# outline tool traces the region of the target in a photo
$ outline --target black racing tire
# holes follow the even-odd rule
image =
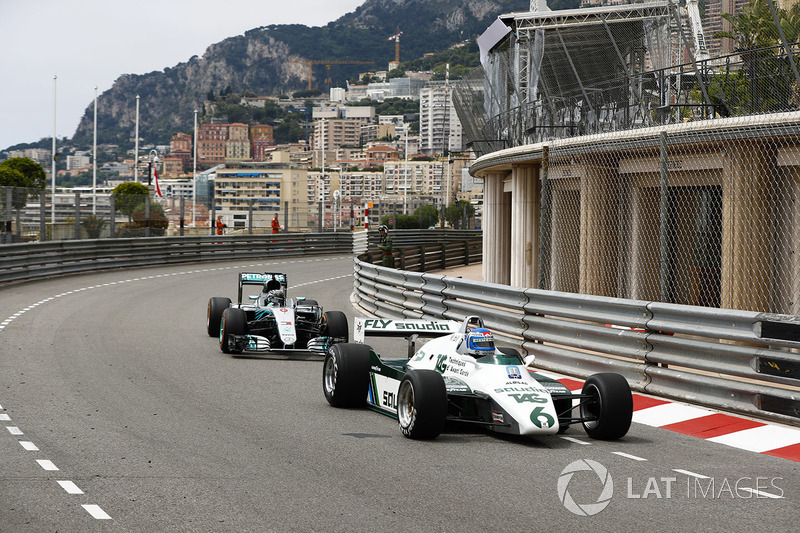
[[[519,361],[519,365],[524,365],[523,359],[520,353],[517,349],[508,347],[497,347],[497,350],[506,355],[515,356]]]
[[[324,395],[329,404],[335,407],[360,407],[366,403],[369,383],[370,359],[371,346],[363,344],[341,343],[332,346],[324,358],[322,383]]]
[[[328,311],[323,315],[326,326],[326,334],[328,337],[343,338],[347,343],[349,340],[349,328],[346,315],[340,311]]]
[[[220,332],[220,325],[223,312],[231,305],[231,301],[229,298],[221,297],[211,297],[208,303],[207,316],[207,332],[210,337],[218,337]]]
[[[409,438],[421,440],[435,439],[443,430],[446,422],[447,408],[447,393],[442,375],[432,370],[409,370],[402,379],[398,389],[397,400],[397,413],[399,425],[403,435]]]
[[[590,376],[584,384],[581,394],[591,396],[582,400],[580,410],[580,414],[584,428],[590,437],[602,440],[613,440],[621,438],[628,432],[632,421],[633,405],[632,395],[628,382],[623,376],[613,373],[600,373]]]
[[[230,335],[243,335],[247,334],[247,320],[245,311],[238,308],[229,308],[224,310],[222,317],[219,333],[219,341],[220,349],[225,353],[242,353],[241,349],[231,349],[229,343]]]

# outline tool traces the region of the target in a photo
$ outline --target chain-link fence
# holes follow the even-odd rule
[[[642,300],[800,315],[800,115],[790,124],[750,126],[732,123],[730,129],[710,132],[673,130],[643,138],[613,139],[589,143],[554,143],[546,152],[542,167],[539,288]]]

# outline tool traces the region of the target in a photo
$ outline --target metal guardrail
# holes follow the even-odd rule
[[[372,264],[363,254],[355,262],[354,296],[359,305],[375,315],[386,317],[463,319],[466,315],[480,315],[499,338],[535,355],[538,367],[585,378],[594,373],[612,371],[624,375],[634,390],[800,426],[800,316],[769,314],[527,289],[430,274],[386,268]]]
[[[267,235],[246,235],[162,237],[90,240],[79,240],[12,244],[0,246],[0,283],[106,269],[215,260],[227,260],[319,254],[353,253],[353,235],[349,232],[326,232]]]

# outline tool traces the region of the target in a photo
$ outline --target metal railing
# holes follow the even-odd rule
[[[216,260],[229,260],[343,253],[348,254],[353,252],[353,235],[349,232],[328,232],[324,233],[308,233],[264,235],[238,235],[182,237],[162,237],[115,239],[103,239],[12,244],[0,246],[0,283],[87,272],[95,270]]]
[[[624,375],[634,390],[800,426],[800,316],[769,314],[520,288],[474,281],[434,274],[387,268],[371,264],[363,254],[355,262],[354,296],[358,304],[369,312],[382,317],[461,319],[469,315],[480,315],[500,339],[536,356],[536,367],[586,378],[593,373],[613,371]]]

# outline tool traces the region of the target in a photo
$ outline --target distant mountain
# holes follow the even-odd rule
[[[174,132],[192,130],[194,109],[203,110],[203,103],[209,93],[252,91],[257,94],[289,93],[307,88],[307,60],[374,61],[373,65],[334,64],[329,72],[320,65],[315,72],[315,86],[320,87],[323,76],[330,75],[338,86],[358,72],[372,69],[384,71],[395,56],[395,43],[387,39],[400,28],[400,60],[407,61],[421,57],[426,53],[442,50],[460,41],[475,40],[499,14],[529,10],[529,0],[367,0],[362,6],[323,27],[309,27],[302,25],[272,25],[258,28],[209,46],[201,58],[196,56],[173,67],[141,75],[124,74],[100,98],[98,109],[98,142],[128,145],[135,134],[135,96],[140,95],[140,138],[142,142],[164,144]],[[93,108],[90,104],[81,120],[73,138],[75,144],[90,140],[93,126]]]

